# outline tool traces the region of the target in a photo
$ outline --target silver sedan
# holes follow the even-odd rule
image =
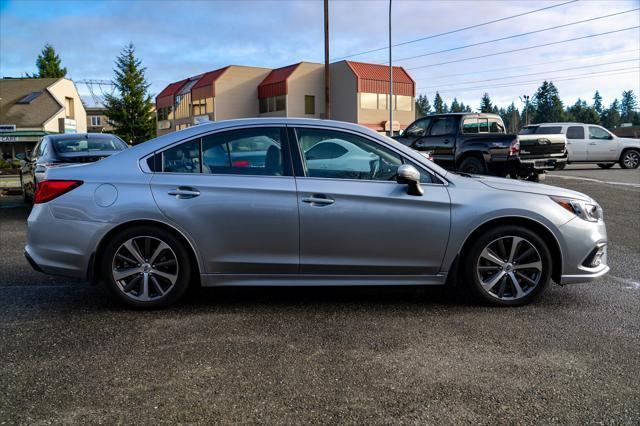
[[[24,253],[33,267],[41,272],[103,281],[117,298],[135,308],[165,307],[179,300],[189,285],[216,286],[290,285],[303,286],[334,285],[465,285],[481,301],[497,305],[523,305],[540,296],[552,280],[559,284],[591,281],[606,274],[606,231],[601,207],[588,195],[550,186],[514,180],[450,173],[403,145],[363,127],[346,123],[320,120],[275,118],[225,121],[199,125],[151,140],[90,165],[49,169],[35,196],[35,204],[28,221],[28,242]],[[368,167],[350,167],[339,147],[352,144],[368,154]],[[318,143],[340,140],[344,144],[325,144],[312,149]]]

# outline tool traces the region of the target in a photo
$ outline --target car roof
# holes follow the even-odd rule
[[[499,114],[491,113],[469,112],[456,112],[454,113],[438,113],[428,114],[427,116],[421,117],[420,118],[438,117],[443,116],[463,116],[486,117],[500,117],[500,115]]]

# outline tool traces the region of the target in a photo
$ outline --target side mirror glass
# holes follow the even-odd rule
[[[418,196],[422,196],[424,192],[420,184],[420,173],[413,165],[407,164],[403,164],[398,167],[396,180],[398,184],[405,184],[408,186],[407,191],[407,195]]]
[[[405,130],[403,129],[401,129],[398,134],[398,135],[402,137],[403,136],[405,135]]]

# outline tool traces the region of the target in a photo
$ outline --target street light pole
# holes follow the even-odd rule
[[[393,77],[392,54],[392,0],[389,0],[389,96],[389,129],[389,137],[393,136]]]
[[[325,87],[325,119],[331,119],[330,106],[330,79],[329,56],[329,11],[328,0],[324,0],[324,25],[325,63],[324,73]]]

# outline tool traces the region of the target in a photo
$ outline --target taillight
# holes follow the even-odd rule
[[[35,204],[48,202],[78,187],[83,184],[83,181],[75,180],[44,180],[38,183],[34,198],[34,202]]]
[[[509,154],[510,156],[514,155],[518,155],[520,151],[520,143],[518,138],[515,139],[515,140],[511,142],[509,150]]]

